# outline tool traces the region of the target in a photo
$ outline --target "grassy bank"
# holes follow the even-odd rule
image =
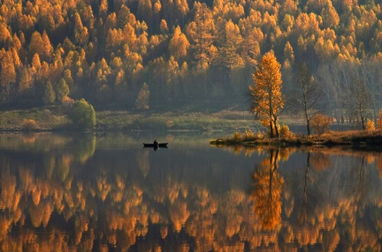
[[[133,113],[125,111],[97,111],[97,116],[96,131],[121,131],[130,130],[139,131],[150,130],[173,131],[243,131],[241,130],[257,127],[250,113],[239,111],[223,111],[212,113],[151,113]],[[50,107],[16,110],[0,111],[0,131],[21,131],[26,129],[26,121],[33,120],[35,123],[33,130],[42,131],[66,130],[71,128],[72,122],[66,111],[59,106],[50,106]]]
[[[171,112],[157,114],[155,113],[140,114],[121,111],[102,111],[97,113],[97,130],[154,130],[181,131],[226,131],[239,130],[253,128],[255,125],[254,121],[250,119],[246,113],[241,112],[223,111],[209,114],[203,113],[169,113]]]
[[[14,110],[0,111],[0,131],[18,131],[26,129],[26,122],[29,120],[33,120],[36,124],[34,130],[46,131],[63,129],[68,127],[71,123],[69,118],[63,111],[59,106],[49,106],[51,107],[38,108],[26,109]]]
[[[356,148],[374,148],[382,146],[382,131],[378,130],[370,131],[356,131],[331,131],[320,135],[302,136],[295,135],[287,137],[275,138],[269,138],[259,134],[253,134],[249,135],[236,133],[234,136],[225,138],[217,139],[210,142],[210,144],[220,146],[232,146],[239,145],[248,147],[262,145],[267,145],[291,147],[308,146],[348,146]]]

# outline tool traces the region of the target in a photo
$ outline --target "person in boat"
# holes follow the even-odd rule
[[[154,147],[158,147],[159,144],[158,143],[156,139],[155,139],[153,143]]]

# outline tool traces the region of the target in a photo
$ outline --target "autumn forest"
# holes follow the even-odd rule
[[[281,65],[283,88],[287,107],[292,109],[293,98],[290,94],[296,93],[302,78],[309,78],[320,90],[320,102],[315,104],[316,108],[341,120],[358,121],[362,118],[376,118],[381,106],[382,74],[380,70],[382,63],[382,20],[382,8],[378,0],[302,0],[298,1],[260,0],[208,0],[204,1],[170,0],[37,0],[33,1],[17,0],[5,0],[0,2],[0,104],[6,108],[27,107],[66,103],[83,97],[98,109],[124,109],[134,111],[169,110],[202,103],[200,110],[206,107],[225,108],[233,105],[247,110],[248,87],[252,82],[252,75],[263,55],[271,50]]]
[[[382,0],[26,0],[0,0],[0,251],[270,251],[382,251]]]

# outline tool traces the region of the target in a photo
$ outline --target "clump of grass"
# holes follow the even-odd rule
[[[235,132],[233,135],[232,139],[235,141],[239,141],[243,140],[243,138],[240,132]]]
[[[251,139],[256,138],[256,135],[252,130],[248,129],[246,131],[245,129],[244,135],[246,139]]]
[[[39,129],[39,127],[36,121],[32,119],[24,119],[21,126],[21,129],[25,131],[33,131]]]
[[[291,131],[287,125],[281,125],[280,130],[279,128],[280,136],[280,137],[285,138],[289,138],[294,137],[294,133]]]
[[[262,139],[264,139],[264,133],[260,132],[253,132],[252,130],[248,129],[241,133],[236,131],[233,135],[233,136],[228,139],[229,140],[236,142],[247,141],[252,141]]]
[[[245,130],[245,131],[243,135],[244,140],[248,141],[255,140],[263,139],[265,138],[265,134],[264,133],[259,131],[257,132],[255,132],[249,129]]]
[[[42,129],[46,130],[55,129],[66,128],[70,121],[68,117],[62,107],[57,105],[43,108],[35,108],[19,110],[0,111],[0,130],[26,130],[25,127],[30,127],[28,126],[23,127],[24,123],[28,125],[27,120],[34,120],[37,125],[37,129]]]

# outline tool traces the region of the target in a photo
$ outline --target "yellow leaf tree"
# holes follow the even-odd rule
[[[252,98],[252,104],[251,111],[255,113],[260,119],[263,125],[269,128],[270,133],[270,137],[279,137],[278,127],[277,129],[278,121],[278,116],[284,105],[281,89],[282,85],[280,66],[273,52],[271,51],[263,56],[257,70],[252,77],[254,83],[249,86],[250,94]]]

